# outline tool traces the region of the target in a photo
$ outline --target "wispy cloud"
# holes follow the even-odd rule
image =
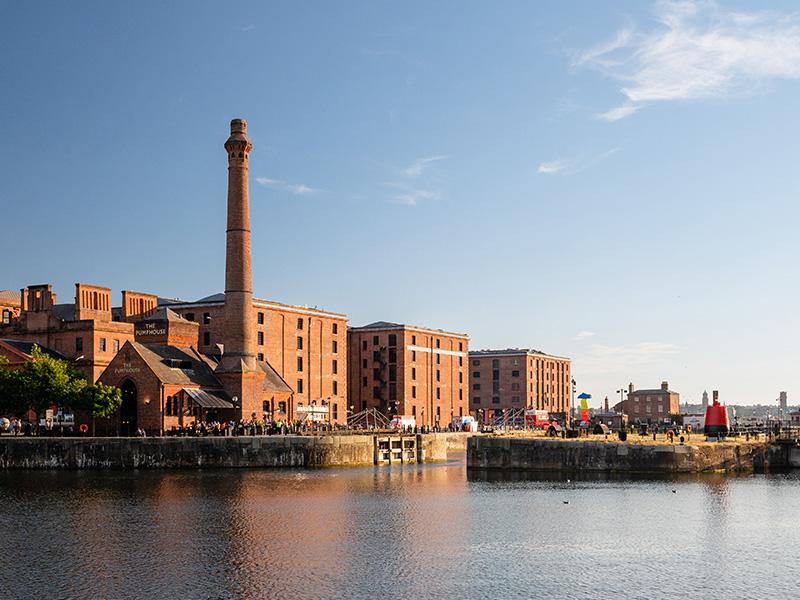
[[[419,177],[423,172],[431,163],[443,160],[449,157],[446,155],[437,155],[433,156],[421,158],[415,161],[404,170],[406,176],[414,178]]]
[[[559,159],[551,161],[541,162],[537,168],[537,173],[543,175],[572,175],[594,166],[617,152],[620,148],[613,148],[599,154],[590,156],[581,155],[573,157]]]
[[[587,354],[575,356],[576,371],[580,371],[584,375],[606,375],[612,373],[629,373],[646,366],[653,365],[668,361],[679,352],[678,346],[669,343],[653,342],[643,342],[635,344],[624,346],[594,345]]]
[[[389,203],[407,206],[416,206],[420,201],[429,200],[436,200],[441,197],[440,193],[434,190],[412,186],[399,182],[387,182],[385,185],[396,190],[396,191],[389,200]]]
[[[626,26],[611,39],[575,57],[574,66],[584,65],[596,68],[622,84],[620,90],[626,99],[625,103],[596,115],[601,120],[615,121],[628,117],[648,103],[721,98],[744,93],[751,93],[773,79],[800,79],[800,23],[796,15],[771,12],[742,12],[722,9],[716,2],[667,1],[656,3],[655,16],[656,25],[646,31]]]
[[[595,336],[595,332],[587,331],[583,330],[585,331],[579,331],[572,339],[575,341],[579,341]]]
[[[254,30],[256,28],[255,25],[250,24],[241,28],[242,33],[243,32],[246,32]]]
[[[286,191],[294,195],[310,195],[322,191],[319,189],[310,187],[304,184],[297,184],[269,178],[265,177],[258,177],[254,180],[260,185]]]

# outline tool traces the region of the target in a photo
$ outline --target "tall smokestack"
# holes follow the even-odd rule
[[[224,370],[234,370],[234,363],[241,361],[238,370],[255,370],[255,347],[252,327],[253,317],[249,203],[248,184],[248,162],[252,144],[246,136],[246,122],[242,119],[233,119],[230,125],[231,133],[224,146],[228,154],[228,177],[225,296],[224,366]]]

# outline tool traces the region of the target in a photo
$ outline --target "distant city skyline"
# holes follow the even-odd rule
[[[289,4],[180,2],[156,6],[93,2],[74,5],[6,3],[0,6],[1,85],[0,110],[0,196],[3,262],[0,290],[52,282],[61,302],[71,302],[75,281],[109,286],[115,307],[124,288],[193,300],[224,290],[226,157],[223,145],[231,118],[246,118],[254,148],[249,165],[255,297],[346,313],[353,327],[383,320],[468,333],[471,349],[531,348],[573,359],[572,375],[597,405],[623,387],[656,388],[666,379],[684,403],[700,404],[703,391],[716,389],[727,404],[774,404],[785,389],[790,407],[800,398],[796,267],[798,99],[800,95],[800,17],[793,2],[764,3],[726,2],[582,3],[578,2]]]

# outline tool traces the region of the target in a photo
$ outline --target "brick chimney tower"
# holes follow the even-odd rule
[[[236,397],[244,418],[261,411],[261,384],[265,374],[257,365],[253,332],[254,314],[253,308],[248,181],[248,162],[252,144],[246,136],[246,121],[234,118],[230,123],[231,133],[224,146],[228,156],[228,184],[227,211],[224,328],[223,338],[224,352],[216,371],[218,377],[232,397]]]

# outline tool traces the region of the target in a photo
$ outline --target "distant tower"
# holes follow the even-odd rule
[[[702,407],[705,411],[709,404],[709,400],[707,391],[704,391],[702,397]]]
[[[230,125],[230,136],[225,143],[228,159],[228,179],[224,321],[223,337],[223,353],[216,372],[229,394],[238,397],[243,416],[248,416],[254,412],[260,414],[264,373],[257,365],[253,332],[254,312],[253,308],[248,181],[248,161],[252,145],[246,134],[246,122],[241,119],[233,119]]]
[[[604,406],[604,412],[607,413],[609,412],[609,401],[608,396],[605,397]]]
[[[786,391],[781,391],[779,395],[780,410],[782,415],[787,414],[787,408],[788,400]]]

